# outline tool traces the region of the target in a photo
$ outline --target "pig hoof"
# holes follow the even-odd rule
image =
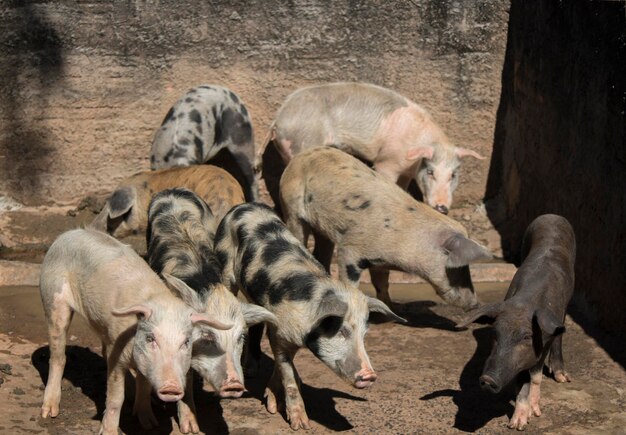
[[[297,430],[301,428],[306,430],[310,429],[309,419],[305,411],[299,406],[288,408],[287,413],[287,417],[290,423],[291,430]]]
[[[531,410],[529,404],[521,405],[517,404],[515,410],[513,416],[512,416],[508,426],[509,428],[519,430],[523,430],[528,423],[529,419],[531,415]]]
[[[199,433],[199,428],[198,424],[196,420],[193,416],[187,416],[180,419],[179,426],[180,432],[184,434],[193,433]]]
[[[44,405],[41,410],[41,414],[42,418],[46,418],[49,416],[53,418],[59,415],[59,406],[57,405],[50,405],[48,406]]]
[[[268,388],[266,388],[264,396],[266,400],[266,408],[269,413],[274,414],[277,412],[277,402],[275,394]]]
[[[560,371],[555,371],[554,376],[556,382],[560,383],[571,382],[571,378],[570,378],[569,374],[564,371],[558,370]]]

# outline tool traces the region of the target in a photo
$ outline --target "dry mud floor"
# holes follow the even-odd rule
[[[303,381],[303,395],[312,425],[311,433],[455,433],[460,432],[513,433],[505,426],[513,410],[511,390],[496,397],[482,392],[478,386],[478,378],[490,347],[490,328],[477,324],[467,330],[455,331],[454,324],[461,314],[460,310],[441,304],[429,286],[414,285],[393,285],[392,293],[410,322],[408,326],[391,323],[373,322],[366,338],[370,358],[380,378],[370,390],[355,390],[341,381],[308,351],[302,351],[295,360]],[[60,415],[54,419],[41,420],[39,413],[48,366],[48,352],[45,326],[37,288],[31,287],[0,287],[0,404],[0,434],[40,433],[63,434],[85,434],[97,432],[105,400],[105,365],[100,355],[100,344],[79,316],[75,317],[70,333]],[[567,368],[573,380],[568,384],[558,384],[546,376],[542,385],[541,417],[532,419],[527,432],[580,434],[597,433],[624,433],[626,427],[626,371],[568,316],[564,347]],[[206,433],[257,434],[291,433],[282,415],[268,415],[261,402],[264,383],[271,373],[272,360],[265,341],[266,356],[259,377],[245,380],[249,391],[243,398],[235,400],[219,400],[210,392],[204,392],[199,381],[195,384],[201,430]],[[154,407],[161,424],[158,430],[142,431],[132,413],[132,392],[127,397],[121,418],[121,428],[125,434],[154,434],[179,433],[175,417],[175,407],[154,401]],[[478,289],[481,299],[487,302],[502,299],[507,284],[481,284]],[[607,336],[603,342],[619,343],[618,338]],[[363,286],[370,295],[371,288]]]

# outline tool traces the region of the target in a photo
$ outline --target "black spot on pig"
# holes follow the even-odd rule
[[[336,230],[340,233],[338,234],[345,235],[347,233],[348,229],[348,227],[340,227]]]
[[[411,212],[415,212],[418,210],[415,207],[411,206],[410,206],[406,209]]]
[[[263,223],[257,226],[255,230],[255,237],[259,239],[263,239],[269,236],[273,236],[281,234],[286,230],[284,226],[281,222],[275,220],[271,220]]]
[[[184,101],[187,103],[192,103],[190,102],[195,101],[190,97],[186,97]]]
[[[200,85],[202,86],[198,86],[198,88],[203,89],[213,90],[214,88],[210,86],[204,85]]]
[[[369,260],[365,259],[360,259],[357,264],[360,269],[366,269],[370,267],[372,263]]]
[[[146,181],[144,181],[142,185],[144,189],[147,189],[148,187],[148,182]]]
[[[220,250],[219,249],[215,251],[215,254],[219,263],[223,266],[224,266],[228,263],[229,257],[228,253],[226,251]],[[217,239],[217,234],[216,236],[216,241]]]
[[[245,106],[241,105],[240,108],[240,113],[246,118],[248,118],[248,112]]]
[[[150,161],[152,165],[155,164],[156,160],[155,156],[153,155],[150,156]]]
[[[200,124],[202,122],[202,118],[200,113],[198,110],[194,109],[189,112],[189,119],[193,122]]]
[[[313,194],[311,193],[309,193],[306,198],[306,202],[309,203],[311,203],[313,200]]]
[[[221,114],[219,125],[219,132],[216,124],[216,143],[221,143],[229,140],[233,143],[239,145],[244,145],[249,144],[252,136],[252,128],[249,122],[239,113],[227,107]]]
[[[185,138],[180,138],[178,142],[179,145],[185,146],[189,145],[190,142],[189,139]]]
[[[318,278],[314,275],[310,273],[294,273],[271,285],[268,294],[270,304],[275,305],[286,299],[294,301],[305,301],[310,300]]]
[[[384,221],[384,227],[385,229],[389,229],[391,226],[390,221],[391,223],[391,219],[389,218],[385,218]]]
[[[360,194],[354,194],[348,198],[344,198],[342,201],[343,206],[347,209],[353,211],[365,210],[371,206],[371,202],[362,198]]]
[[[231,213],[232,219],[236,222],[241,220],[245,214],[250,213],[253,209],[253,207],[249,204],[244,204],[239,206],[235,207]]]
[[[270,286],[270,281],[269,276],[266,271],[262,270],[258,270],[254,276],[248,283],[246,287],[248,293],[253,300],[257,304],[262,305]]]
[[[175,110],[174,107],[171,107],[163,120],[161,125],[163,125],[170,121],[174,119],[175,114]]]
[[[185,222],[191,219],[192,215],[192,214],[189,210],[185,210],[178,215],[178,219],[182,222]]]
[[[241,282],[246,282],[247,271],[250,265],[254,259],[254,251],[251,249],[244,249],[241,261],[240,274],[239,278]]]
[[[244,225],[239,225],[236,230],[237,238],[238,238],[240,242],[244,241],[248,238],[249,234],[249,233],[245,227],[244,229]]]
[[[264,249],[262,255],[262,261],[265,266],[270,266],[274,263],[278,261],[282,257],[291,253],[292,251],[292,245],[288,241],[281,237],[269,241],[264,245]]]
[[[172,148],[168,150],[168,151],[163,158],[164,161],[167,162],[168,162],[173,155],[174,153],[174,149]]]
[[[355,265],[351,264],[346,266],[346,272],[348,276],[348,278],[352,281],[358,281],[360,277],[361,273],[361,272]]]
[[[198,161],[202,161],[203,159],[203,142],[198,136],[194,136],[194,141],[195,147],[196,157]]]
[[[240,103],[239,102],[239,98],[231,91],[228,91],[228,94],[233,102],[236,104]]]
[[[189,190],[181,188],[177,188],[166,191],[172,194],[177,198],[184,199],[192,203],[194,207],[200,211],[201,215],[205,215],[204,214],[205,209],[209,209],[207,204],[193,192]]]

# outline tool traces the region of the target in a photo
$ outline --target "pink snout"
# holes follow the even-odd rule
[[[223,398],[238,398],[242,396],[245,390],[244,385],[238,380],[226,380],[222,385],[219,391],[219,396]]]
[[[166,402],[175,402],[179,400],[184,396],[184,392],[182,388],[177,385],[169,384],[159,389],[157,392],[158,397],[162,400]]]
[[[354,387],[361,389],[366,388],[372,385],[376,381],[377,377],[376,373],[372,370],[367,369],[363,369],[356,374],[354,382]]]

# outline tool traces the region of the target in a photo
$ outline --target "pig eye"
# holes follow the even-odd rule
[[[349,338],[351,334],[350,330],[348,328],[344,327],[342,327],[339,332],[345,338]]]
[[[188,347],[190,343],[190,339],[188,338],[184,341],[183,345],[186,347]]]
[[[523,340],[527,341],[528,340],[532,340],[532,333],[528,333],[523,336]]]
[[[458,172],[453,172],[451,177],[452,179],[456,178],[458,174],[456,173]]]
[[[427,169],[427,172],[426,170],[427,175],[432,176],[434,176],[434,171],[431,169]]]
[[[150,334],[149,333],[146,337],[146,341],[149,343],[153,343],[155,340],[155,339],[154,335]]]

